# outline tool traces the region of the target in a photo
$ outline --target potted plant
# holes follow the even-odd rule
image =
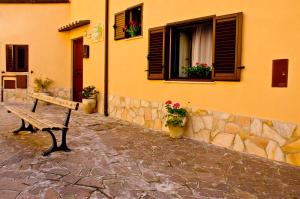
[[[86,113],[90,114],[95,112],[96,110],[97,98],[97,94],[99,93],[95,88],[95,86],[86,86],[88,87],[84,87],[82,93],[82,97],[83,111]]]
[[[189,78],[206,79],[210,79],[211,77],[211,67],[204,63],[199,63],[197,62],[195,66],[189,67],[183,67],[184,73],[188,75]]]
[[[126,26],[123,28],[123,32],[124,30],[130,37],[134,37],[140,34],[141,25],[139,24],[135,21],[130,21],[128,26]]]
[[[34,86],[35,84],[34,90],[35,92],[42,93],[46,95],[49,95],[49,90],[48,92],[49,87],[53,84],[53,80],[52,80],[48,78],[45,79],[41,78],[35,78],[34,81]]]
[[[54,81],[48,78],[42,79],[44,78],[35,78],[34,81],[34,92],[36,92],[42,95],[50,96],[48,95],[50,95],[49,91],[49,87],[54,83]],[[48,103],[46,102],[41,102],[43,101],[39,102],[42,105],[48,105]]]
[[[166,125],[169,129],[170,133],[170,137],[175,138],[180,138],[183,136],[185,123],[186,123],[187,111],[185,108],[180,108],[180,104],[178,103],[176,103],[172,104],[172,101],[169,100],[165,102],[165,107],[167,111],[166,120],[166,122],[165,127]]]

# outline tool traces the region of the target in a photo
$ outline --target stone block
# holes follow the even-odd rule
[[[226,122],[223,120],[214,120],[213,125],[213,129],[217,130],[221,132],[224,132],[225,128],[225,126]]]
[[[162,129],[162,121],[160,119],[156,119],[154,122],[154,129]]]
[[[145,123],[144,117],[140,116],[138,116],[134,118],[133,121],[135,123],[140,125],[144,125]]]
[[[261,148],[254,143],[249,140],[245,140],[245,143],[244,141],[246,148],[246,149],[249,154],[252,154],[260,156],[266,158],[267,156],[265,150]]]
[[[193,128],[194,132],[195,133],[205,128],[205,126],[201,116],[194,116],[190,119],[192,119]]]
[[[266,148],[266,152],[269,159],[280,161],[284,161],[284,154],[281,149],[279,145],[275,142],[273,141],[269,141],[269,142]]]
[[[208,115],[208,111],[207,110],[197,109],[195,110],[191,109],[193,110],[192,113],[193,116],[203,116]]]
[[[219,112],[215,112],[214,110],[213,114],[214,118],[222,120],[226,120],[230,118],[231,114],[227,113]]]
[[[187,122],[185,126],[184,136],[187,137],[193,137],[194,134],[192,120],[190,118],[187,120]]]
[[[269,126],[265,124],[263,124],[263,131],[262,136],[269,139],[273,140],[279,143],[280,146],[283,146],[286,142],[286,140],[282,137],[273,129]]]
[[[145,100],[141,100],[141,106],[144,107],[150,107],[150,102]]]
[[[240,129],[240,128],[237,124],[233,123],[227,123],[225,126],[225,133],[230,133],[235,134],[239,133]]]
[[[295,132],[296,126],[295,124],[286,123],[277,121],[273,121],[273,125],[274,129],[278,132],[278,134],[285,138],[289,139],[293,134],[294,130]]]
[[[151,110],[152,114],[152,119],[154,120],[158,119],[158,114],[157,109],[153,109]]]
[[[213,138],[212,144],[214,144],[218,146],[227,147],[228,147],[232,146],[235,135],[234,134],[224,133],[219,133],[219,135],[218,133],[214,139]]]
[[[287,153],[291,153],[300,152],[300,139],[294,141],[290,143],[289,143],[282,147],[283,151]]]
[[[245,148],[243,141],[239,135],[237,134],[235,137],[233,147],[233,149],[240,152],[244,152]]]
[[[287,163],[294,164],[292,165],[300,166],[300,153],[295,153],[291,154],[287,154],[286,157]]]
[[[145,120],[152,120],[152,109],[150,108],[144,108],[145,116]]]
[[[211,130],[213,127],[213,117],[211,116],[203,116],[202,118],[204,122],[205,126],[205,128]]]
[[[200,141],[203,141],[207,143],[210,143],[210,131],[208,130],[202,130],[199,132],[194,134],[193,139]]]
[[[251,133],[256,134],[254,135],[261,136],[262,134],[263,125],[262,127],[262,121],[258,119],[253,119],[253,121],[252,121],[250,129]]]

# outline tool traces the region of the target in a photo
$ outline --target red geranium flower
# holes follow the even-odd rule
[[[173,106],[173,108],[177,109],[181,106],[180,105],[179,103],[175,103]]]
[[[209,66],[205,63],[201,65],[204,67],[208,67]]]
[[[173,101],[169,100],[164,103],[167,105],[172,104],[172,102]]]

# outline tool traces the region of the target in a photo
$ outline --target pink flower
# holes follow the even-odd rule
[[[195,65],[199,65],[201,63],[197,62],[196,61]]]
[[[173,101],[169,100],[164,103],[167,105],[169,105],[173,103],[171,102]]]
[[[209,66],[205,63],[203,63],[202,65],[203,67],[207,67]]]
[[[173,106],[173,108],[177,109],[181,106],[180,105],[179,103],[175,103]]]

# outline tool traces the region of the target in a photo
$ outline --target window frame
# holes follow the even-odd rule
[[[143,36],[143,5],[145,4],[142,3],[129,7],[126,9],[117,13],[115,13],[114,29],[114,40],[119,40],[133,38],[139,37]],[[122,30],[126,25],[127,27],[131,18],[132,20],[132,14],[133,10],[140,8],[141,9],[140,14],[140,34],[137,35],[132,37],[127,34],[123,29],[124,34],[124,36],[118,36],[116,32],[117,28],[122,28]],[[117,17],[118,15],[123,14],[124,12],[124,22],[123,27],[117,27],[116,23]]]
[[[9,72],[28,72],[29,66],[28,67],[29,59],[29,45],[23,44],[7,44],[6,47],[6,71]],[[19,48],[23,48],[24,50],[24,68],[19,68],[19,64],[18,66],[19,61],[18,50]],[[8,51],[11,50],[10,54],[8,56]],[[9,65],[10,63],[11,65],[11,66]],[[10,48],[12,49],[9,49]]]
[[[214,52],[215,46],[215,33],[216,15],[209,15],[211,16],[207,16],[191,19],[186,20],[170,23],[169,22],[166,26],[169,33],[169,38],[165,39],[169,39],[169,43],[168,47],[169,51],[168,58],[169,62],[168,63],[168,71],[166,79],[168,81],[191,81],[196,82],[194,81],[205,82],[212,82],[213,80],[213,70],[214,58],[215,50]],[[191,78],[187,77],[174,77],[173,69],[179,66],[173,66],[174,54],[172,49],[174,49],[172,45],[173,45],[174,41],[173,40],[174,29],[179,28],[185,28],[190,26],[194,26],[201,23],[206,23],[211,21],[212,25],[212,67],[211,75],[210,79]]]

